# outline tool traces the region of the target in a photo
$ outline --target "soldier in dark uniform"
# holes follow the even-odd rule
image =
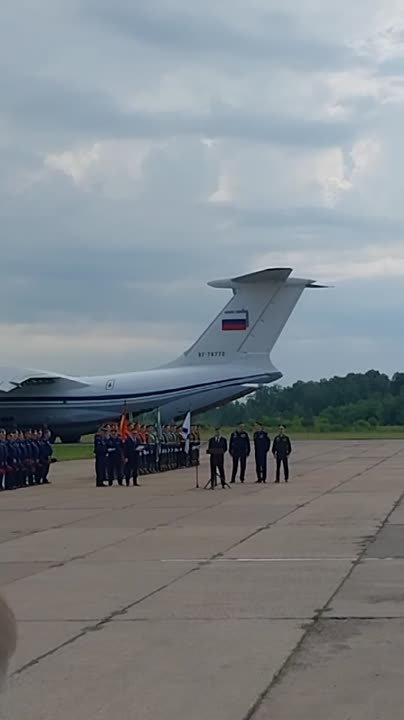
[[[50,441],[51,434],[49,430],[45,429],[46,430],[41,431],[41,438],[39,444],[39,448],[40,456],[39,460],[40,466],[40,481],[44,484],[49,484],[50,482],[48,477],[51,463],[52,463],[53,449],[52,443]]]
[[[267,475],[267,458],[270,447],[270,439],[262,424],[263,423],[257,423],[258,428],[254,435],[255,460],[256,464],[257,483],[266,483]]]
[[[149,469],[150,473],[157,473],[157,439],[158,441],[156,430],[152,424],[147,427],[147,441],[149,454],[148,459]]]
[[[170,456],[169,437],[168,426],[164,426],[163,434],[163,445],[162,450],[163,454],[162,463],[162,471],[168,471],[170,463]]]
[[[172,470],[172,447],[170,429],[170,425],[164,425],[164,434],[166,445],[166,463],[165,470]]]
[[[96,483],[96,487],[103,487],[106,479],[107,461],[107,441],[108,437],[106,432],[106,428],[104,426],[99,428],[94,437],[94,447],[95,465]]]
[[[107,441],[107,478],[109,486],[112,486],[115,479],[117,480],[119,485],[123,486],[123,442],[121,437],[119,436],[117,427],[113,427],[110,435]]]
[[[177,428],[175,424],[170,426],[170,430],[172,447],[172,470],[178,469],[179,465],[180,440],[178,435]]]
[[[24,436],[22,432],[17,430],[15,433],[14,446],[14,450],[16,457],[17,461],[14,476],[14,487],[21,488],[25,486],[25,461],[27,453],[27,449],[26,445],[24,441]]]
[[[284,432],[285,428],[281,425],[279,434],[275,438],[273,443],[272,452],[276,460],[276,483],[280,483],[280,471],[281,465],[283,465],[285,482],[288,482],[289,476],[289,467],[288,458],[292,451],[290,439]]]
[[[227,450],[227,440],[220,433],[220,428],[216,428],[214,436],[210,438],[208,445],[207,452],[210,456],[210,477],[211,489],[215,489],[216,483],[216,472],[219,472],[222,488],[226,489],[226,483],[224,465],[224,457]]]
[[[15,471],[15,487],[22,488],[29,484],[29,475],[31,467],[30,465],[31,449],[31,445],[28,433],[23,433],[20,431],[16,433],[15,444],[15,450],[18,456],[18,466]]]
[[[126,485],[129,486],[131,478],[134,486],[139,486],[138,479],[139,453],[142,446],[140,439],[137,434],[135,429],[132,425],[129,429],[129,434],[124,443],[124,455],[125,465],[124,470]]]
[[[238,430],[233,432],[230,438],[229,450],[233,460],[232,476],[231,483],[235,483],[239,462],[240,464],[240,480],[243,484],[245,480],[246,465],[247,459],[250,453],[250,440],[248,434],[245,430],[244,425],[240,423]]]
[[[198,428],[198,426],[194,425],[196,426],[192,426],[191,433],[191,438],[190,449],[191,449],[190,456],[191,454],[190,463],[193,467],[199,465],[200,438]]]
[[[34,484],[40,484],[39,471],[39,431],[35,428],[32,433],[31,443],[32,463]]]
[[[17,444],[17,431],[9,431],[7,438],[7,465],[6,484],[6,488],[8,491],[17,487],[17,476],[20,468],[19,464],[20,456],[19,450]]]
[[[187,438],[183,434],[182,426],[177,426],[175,429],[175,434],[177,450],[177,468],[184,468],[187,464],[186,442]],[[189,441],[191,436],[189,435]]]
[[[7,451],[6,434],[6,430],[1,428],[0,431],[0,492],[6,489],[6,482],[7,460]]]

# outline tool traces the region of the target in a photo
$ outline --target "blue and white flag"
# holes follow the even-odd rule
[[[188,455],[190,447],[191,425],[191,412],[189,411],[183,423],[181,434],[183,438],[185,441],[185,451]]]

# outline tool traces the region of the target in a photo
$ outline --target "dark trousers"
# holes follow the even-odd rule
[[[106,478],[106,460],[105,456],[96,456],[95,463],[96,482],[96,486],[102,486]]]
[[[131,478],[133,481],[133,485],[138,485],[138,465],[137,458],[128,458],[128,460],[125,464],[125,477],[126,485],[129,486]]]
[[[226,480],[225,479],[224,460],[224,456],[216,455],[218,456],[212,455],[210,457],[210,466],[211,478],[210,476],[211,487],[214,488],[216,484],[216,474],[218,471],[222,486],[225,487]]]
[[[246,466],[247,458],[246,456],[233,456],[233,460],[232,477],[231,482],[233,483],[235,482],[239,464],[240,462],[240,481],[243,483],[245,479]]]
[[[44,459],[41,463],[41,479],[43,484],[45,484],[49,483],[48,477],[50,468],[50,462],[48,459]]]
[[[285,482],[287,482],[289,478],[289,468],[288,457],[282,457],[276,456],[276,482],[280,482],[280,473],[281,465],[283,465],[284,474]]]
[[[16,476],[16,471],[14,469],[6,471],[5,478],[4,483],[5,481],[5,488],[6,490],[10,490],[16,487],[16,482],[15,478]]]
[[[117,479],[119,484],[122,485],[123,479],[122,459],[120,453],[113,453],[108,456],[107,461],[107,478],[109,485],[112,485],[114,480]]]
[[[267,476],[267,453],[265,452],[263,453],[256,453],[255,457],[256,465],[256,473],[258,482],[266,482]]]

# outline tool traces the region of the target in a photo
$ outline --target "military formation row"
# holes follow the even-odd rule
[[[115,425],[108,425],[101,427],[95,435],[94,446],[96,482],[97,487],[111,486],[116,482],[120,485],[138,485],[138,476],[168,471],[199,464],[199,453],[200,439],[198,429],[193,427],[189,444],[183,437],[179,429],[171,430],[164,428],[160,436],[154,426],[147,427],[129,424],[124,431]]]
[[[4,429],[0,429],[0,491],[10,490],[49,483],[48,477],[50,466],[52,462],[53,449],[50,440],[50,433],[46,430],[33,430],[24,431],[14,430],[8,433]]]

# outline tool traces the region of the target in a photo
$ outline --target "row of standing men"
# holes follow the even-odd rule
[[[39,429],[22,431],[15,429],[7,433],[5,429],[0,429],[0,491],[10,490],[49,483],[48,475],[52,461],[53,449],[50,440],[50,432],[46,429]]]
[[[240,424],[237,430],[232,433],[228,444],[226,438],[221,435],[220,428],[215,428],[215,435],[210,438],[208,445],[207,452],[210,456],[210,485],[213,490],[217,482],[218,474],[223,488],[227,487],[224,464],[225,454],[229,451],[232,461],[232,468],[231,483],[235,483],[238,471],[240,466],[240,480],[243,484],[245,479],[247,460],[251,452],[251,442],[243,424]],[[271,448],[271,440],[262,423],[257,423],[257,429],[253,437],[257,483],[266,483],[268,471],[268,454]],[[289,481],[289,457],[292,451],[290,438],[285,434],[285,429],[282,425],[272,444],[272,451],[276,464],[276,475],[275,482],[279,484],[281,468],[283,466],[285,483]]]
[[[198,426],[192,426],[190,440],[190,450],[186,453],[186,442],[181,433],[182,427],[170,426],[163,426],[160,436],[154,425],[142,425],[132,423],[127,426],[124,437],[117,424],[102,425],[95,436],[94,444],[96,487],[112,486],[115,481],[120,485],[139,485],[138,479],[139,475],[147,475],[199,464],[199,457],[200,435]]]

